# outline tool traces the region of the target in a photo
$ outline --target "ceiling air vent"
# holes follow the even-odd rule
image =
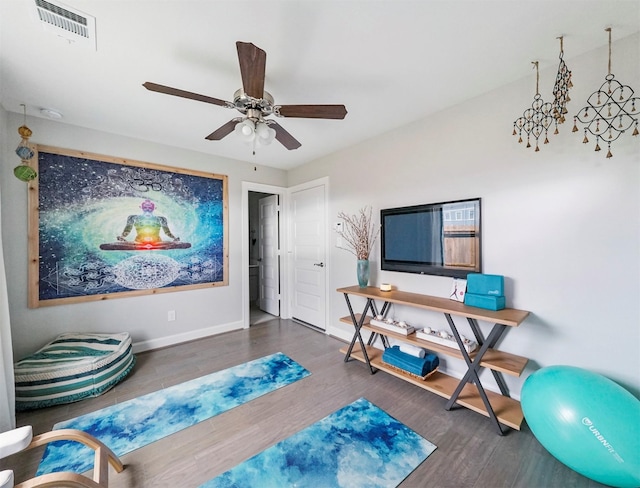
[[[85,14],[72,8],[59,3],[57,4],[43,0],[35,0],[36,11],[41,24],[45,30],[52,32],[68,41],[92,46],[96,50],[95,18]]]

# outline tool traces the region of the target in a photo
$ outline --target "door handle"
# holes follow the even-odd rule
[[[318,263],[314,263],[314,266],[323,267],[324,267],[324,263],[322,262]]]

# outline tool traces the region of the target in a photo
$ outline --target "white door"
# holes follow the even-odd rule
[[[276,316],[280,316],[279,263],[279,238],[278,195],[272,195],[259,200],[259,257],[258,261],[259,267],[259,309]]]
[[[292,290],[291,317],[324,330],[326,328],[325,319],[326,293],[325,289],[326,273],[326,263],[325,234],[326,230],[325,203],[325,186],[321,185],[291,193],[290,208],[292,268]]]

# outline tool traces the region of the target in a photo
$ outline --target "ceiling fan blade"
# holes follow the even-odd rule
[[[236,42],[244,93],[249,96],[258,99],[262,99],[264,94],[265,73],[266,65],[266,52],[251,43]]]
[[[220,127],[205,138],[205,139],[210,140],[220,140],[229,134],[234,131],[236,125],[242,118],[234,118]]]
[[[278,124],[273,121],[268,125],[276,131],[275,137],[283,146],[289,150],[293,150],[299,148],[302,144],[298,141],[288,132]]]
[[[284,105],[275,107],[277,110],[276,115],[284,117],[312,118],[331,119],[344,119],[347,113],[347,111],[344,105]]]
[[[148,90],[194,100],[227,107],[232,104],[223,100],[182,90],[158,84],[150,82],[146,82],[142,84]]]

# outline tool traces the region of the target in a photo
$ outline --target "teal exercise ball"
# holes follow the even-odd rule
[[[611,380],[603,376],[580,368],[569,366],[551,366],[542,368],[529,376],[524,383],[521,392],[521,404],[524,416],[535,437],[556,459],[582,475],[603,484],[623,488],[635,488],[640,486],[640,401],[629,392]]]

